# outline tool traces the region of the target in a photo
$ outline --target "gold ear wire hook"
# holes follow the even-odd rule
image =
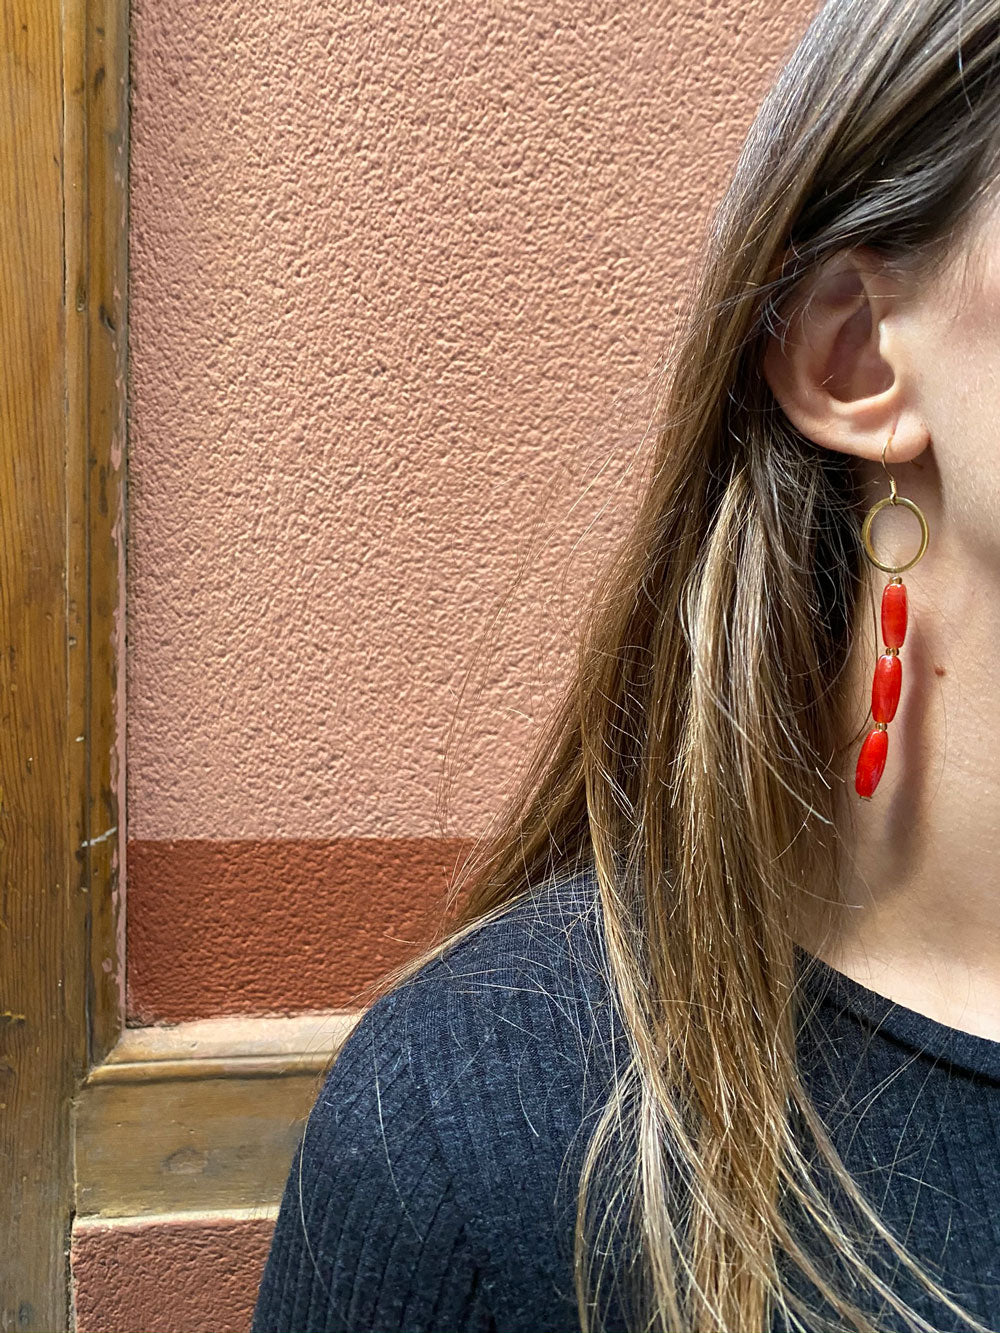
[[[881,461],[884,470],[889,480],[891,491],[890,502],[895,504],[897,496],[897,489],[895,480],[889,472],[885,462],[885,458],[887,450],[894,436],[894,430],[888,438],[882,449]]]
[[[895,481],[885,464],[886,451],[894,436],[893,431],[883,447],[881,458],[882,464],[890,483],[891,494],[875,502],[866,514],[862,527],[862,538],[866,554],[871,562],[876,568],[893,575],[901,574],[914,565],[924,555],[928,542],[928,529],[925,517],[919,507],[910,498],[898,497]],[[898,565],[892,565],[879,560],[871,542],[871,529],[874,517],[888,505],[901,505],[909,509],[918,519],[921,529],[921,539],[918,551],[908,562]]]

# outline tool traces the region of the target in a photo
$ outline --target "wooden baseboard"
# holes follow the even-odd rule
[[[286,1018],[221,1018],[165,1027],[126,1029],[105,1062],[91,1070],[74,1104],[76,1211],[78,1219],[150,1216],[216,1209],[270,1209],[278,1204],[303,1122],[321,1086],[323,1074],[358,1019],[354,1013],[310,1014]]]

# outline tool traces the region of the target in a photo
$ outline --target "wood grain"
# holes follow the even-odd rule
[[[279,1202],[303,1122],[321,1086],[323,1074],[357,1019],[353,1014],[309,1015],[286,1018],[231,1018],[126,1032],[108,1061],[91,1072],[78,1098],[76,1122],[77,1218],[170,1215],[203,1209],[270,1208]]]
[[[0,610],[0,1199],[0,1330],[57,1331],[68,1324],[67,1244],[72,1206],[71,1103],[92,1047],[105,1047],[120,1021],[118,957],[106,944],[117,937],[111,870],[118,853],[95,837],[117,818],[111,739],[119,706],[113,655],[102,643],[104,609],[120,583],[120,478],[125,389],[122,367],[125,320],[123,229],[127,8],[111,0],[11,0],[0,13],[6,106],[0,126]],[[91,978],[91,950],[100,960],[100,979]]]
[[[80,273],[66,278],[79,319],[70,325],[77,339],[68,337],[68,364],[79,381],[79,409],[68,416],[68,453],[70,541],[69,597],[78,613],[76,667],[80,677],[71,697],[79,706],[79,725],[71,730],[71,745],[83,768],[72,782],[85,830],[78,851],[83,888],[87,896],[87,963],[88,1065],[96,1064],[116,1043],[124,1023],[124,769],[125,721],[123,688],[125,676],[125,475],[127,394],[128,8],[125,0],[83,0],[68,9],[85,22],[85,70],[67,104],[67,142],[80,150],[75,160],[84,220],[79,237],[67,251],[80,257]],[[81,133],[75,132],[73,117],[82,117]]]

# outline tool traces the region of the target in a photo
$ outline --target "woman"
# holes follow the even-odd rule
[[[1000,911],[992,871],[1000,835],[998,603],[1000,346],[1000,0],[832,0],[817,17],[758,114],[715,222],[702,282],[672,370],[645,502],[613,573],[596,597],[575,680],[504,826],[464,872],[461,928],[367,1012],[326,1081],[292,1169],[254,1315],[254,1333],[313,1330],[684,1331],[1000,1329]],[[890,591],[879,635],[876,607],[891,574],[907,568],[910,625]],[[895,486],[917,509],[883,508],[865,535],[864,518]]]

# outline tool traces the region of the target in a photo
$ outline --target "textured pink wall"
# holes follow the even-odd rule
[[[700,257],[705,224],[760,95],[813,8],[803,0],[648,0],[483,4],[481,0],[372,5],[134,0],[131,232],[130,538],[128,608],[128,1008],[132,1021],[171,1021],[219,1012],[325,1006],[374,978],[439,908],[445,879],[426,875],[425,839],[474,835],[496,805],[561,683],[584,592],[626,518],[649,378]],[[358,838],[373,840],[382,925],[344,906]],[[256,865],[247,912],[225,886],[246,882],[245,866]],[[446,757],[455,776],[450,809],[438,808]],[[324,857],[336,895],[309,880]],[[276,884],[269,870],[277,843],[289,874]]]
[[[128,884],[131,1016],[153,1022],[236,1008],[315,1004],[360,982],[441,890],[428,869],[428,838],[472,834],[495,804],[564,668],[569,635],[589,576],[625,517],[635,420],[621,430],[616,399],[642,386],[688,286],[706,221],[761,94],[815,7],[811,0],[545,0],[540,4],[421,0],[409,4],[133,0],[128,813],[138,875]],[[150,1222],[129,1231],[76,1226],[74,1261],[82,1333],[246,1328],[268,1226]],[[474,720],[458,693],[479,641],[523,562],[529,567],[472,679],[484,689]],[[455,801],[441,825],[435,803],[450,724],[460,718]],[[375,881],[390,919],[380,940],[366,898]]]
[[[464,671],[523,558],[532,564],[501,625],[476,724],[456,753],[459,772],[449,833],[472,833],[495,803],[560,675],[581,589],[622,519],[621,481],[633,443],[618,434],[613,398],[641,383],[665,337],[701,245],[701,230],[764,86],[813,7],[804,0],[547,0],[541,5],[454,0],[396,4],[135,0],[133,53],[129,763],[129,836],[144,840],[436,835],[435,794]]]

